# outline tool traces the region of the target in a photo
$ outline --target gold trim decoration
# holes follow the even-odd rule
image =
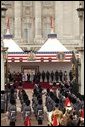
[[[59,61],[61,61],[65,60],[65,53],[63,52],[59,52],[58,54],[57,52],[57,57]]]
[[[37,59],[34,58],[36,57],[34,52],[30,51],[32,52],[29,52],[27,60],[29,61],[33,61]]]

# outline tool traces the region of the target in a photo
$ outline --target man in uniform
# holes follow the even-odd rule
[[[42,75],[42,80],[44,83],[45,79],[45,72],[43,70]]]
[[[72,73],[72,69],[71,71],[70,69],[69,76],[70,81],[72,81],[73,77]]]
[[[61,69],[59,73],[60,81],[62,81],[63,73]]]
[[[48,70],[46,73],[47,82],[49,82],[50,74]]]
[[[55,78],[56,82],[58,82],[59,74],[57,69],[55,73]]]
[[[54,80],[54,72],[52,71],[50,75],[51,75],[51,82],[55,81]]]

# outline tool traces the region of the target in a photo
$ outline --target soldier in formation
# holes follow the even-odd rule
[[[49,83],[50,75],[49,71],[47,71],[46,74],[46,78],[48,83]]]
[[[44,83],[45,79],[45,72],[43,71],[41,75],[42,75],[42,80]]]
[[[57,69],[55,73],[55,79],[57,83],[59,79],[59,73]]]
[[[51,82],[55,81],[54,80],[54,72],[52,70],[50,75],[51,77]]]
[[[6,109],[6,97],[4,91],[2,91],[1,96],[1,113],[4,113]]]
[[[8,118],[10,122],[10,126],[15,126],[16,119],[17,111],[16,104],[17,94],[17,90],[16,92],[15,87],[11,86],[10,92],[7,100],[8,102],[7,106],[7,110]]]
[[[32,101],[32,106],[37,122],[38,120],[38,125],[39,125],[43,124],[44,114],[43,106],[42,95],[42,90],[38,84],[39,87],[34,87]]]

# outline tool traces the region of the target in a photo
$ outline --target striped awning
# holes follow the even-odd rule
[[[8,62],[71,62],[72,56],[72,52],[54,52],[50,53],[49,51],[49,53],[45,52],[47,53],[41,53],[43,52],[40,53],[36,52],[38,53],[30,52],[28,53],[8,53]],[[79,56],[78,52],[76,55],[79,57]]]

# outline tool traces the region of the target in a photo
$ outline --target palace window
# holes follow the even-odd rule
[[[50,26],[49,24],[45,24],[45,26],[43,34],[46,39],[48,35],[48,33],[49,35],[51,31]]]
[[[24,40],[28,43],[30,43],[31,37],[31,24],[29,23],[24,23],[24,29],[22,30],[24,30],[23,34],[24,32],[23,36]]]
[[[0,2],[6,5],[6,7],[11,7],[12,6],[14,1],[2,1]]]
[[[47,38],[47,35],[51,32],[50,19],[49,17],[45,18],[44,17],[43,26],[43,37],[46,38]]]

